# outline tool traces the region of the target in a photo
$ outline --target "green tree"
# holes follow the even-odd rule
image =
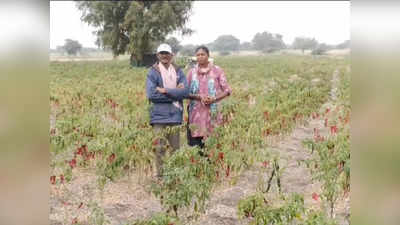
[[[300,37],[296,37],[292,45],[293,48],[296,49],[301,49],[304,55],[304,50],[308,49],[311,50],[315,49],[317,47],[318,43],[315,39],[315,38]]]
[[[112,49],[113,56],[115,57],[128,51],[131,55],[131,59],[137,60],[138,65],[142,65],[142,61],[145,53],[153,53],[157,44],[164,41],[166,36],[175,31],[180,31],[182,35],[188,35],[194,31],[186,27],[192,8],[192,1],[84,1],[76,3],[78,8],[82,13],[81,20],[97,28],[95,32],[97,36],[96,44],[104,48],[108,47]]]
[[[240,42],[241,41],[232,35],[220,35],[213,43],[213,48],[215,48],[215,50],[224,52],[231,51],[235,51],[239,50]]]
[[[216,51],[217,50],[214,44],[214,42],[211,42],[204,45],[211,51]]]
[[[326,51],[330,50],[331,48],[332,50],[332,47],[324,43],[320,43],[322,44],[318,44],[315,48],[311,53],[313,55],[322,55],[326,53]]]
[[[66,51],[65,50],[64,46],[56,46],[56,49],[55,49],[57,53],[63,54],[64,55]]]
[[[175,53],[175,54],[180,51],[180,50],[182,47],[179,42],[175,37],[171,37],[169,38],[164,42],[170,45],[172,49],[173,53]]]
[[[181,54],[185,56],[194,56],[195,53],[194,52],[197,46],[196,46],[192,44],[186,44],[188,45],[183,45],[180,51],[180,55]]]
[[[247,50],[251,50],[253,47],[251,42],[244,42],[240,44],[239,49],[242,50],[246,51]]]
[[[286,46],[282,39],[283,36],[279,34],[275,34],[264,31],[265,32],[255,34],[253,38],[252,43],[254,47],[254,49],[265,52],[271,52],[282,49],[286,48]]]
[[[76,55],[82,48],[82,46],[78,41],[70,39],[65,39],[65,43],[63,47],[69,56],[70,55]]]
[[[125,53],[127,46],[129,42],[129,38],[128,31],[123,25],[125,18],[126,13],[130,6],[130,2],[124,1],[82,1],[76,3],[77,7],[82,13],[81,20],[93,26],[98,29],[94,33],[97,37],[96,44],[104,49],[111,49],[114,57]]]
[[[343,49],[351,47],[350,46],[350,40],[347,40],[337,45],[336,46],[337,49]]]

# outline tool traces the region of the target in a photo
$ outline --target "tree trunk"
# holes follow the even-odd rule
[[[136,59],[134,58],[136,58],[133,53],[131,53],[130,60],[130,65],[132,66],[136,66]]]
[[[141,57],[137,55],[135,53],[131,53],[130,60],[130,62],[131,66],[138,67],[142,66],[143,65],[143,57],[142,55]],[[140,58],[141,58],[142,58],[141,60]]]

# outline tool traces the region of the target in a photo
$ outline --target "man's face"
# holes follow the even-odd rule
[[[172,54],[168,52],[159,52],[157,55],[158,58],[160,62],[166,64],[170,62],[172,58]]]

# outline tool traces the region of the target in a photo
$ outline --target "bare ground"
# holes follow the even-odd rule
[[[139,174],[135,174],[113,183],[107,183],[102,195],[96,186],[96,176],[91,171],[74,169],[73,180],[68,184],[59,186],[55,184],[51,186],[49,206],[50,206],[50,221],[52,225],[70,224],[75,219],[82,224],[94,224],[89,218],[100,218],[103,214],[111,225],[121,225],[134,220],[147,218],[157,212],[161,212],[162,208],[158,200],[151,194],[147,192],[151,179]],[[312,193],[321,193],[320,184],[313,182],[309,171],[304,165],[297,162],[310,157],[310,151],[304,148],[302,141],[309,138],[313,138],[315,128],[319,129],[322,136],[328,133],[322,117],[314,119],[310,119],[306,125],[298,125],[290,135],[270,142],[269,151],[278,152],[280,156],[279,164],[284,167],[281,178],[282,192],[287,193],[297,192],[304,195],[306,205],[315,208],[320,208],[321,201],[312,199]],[[265,179],[270,175],[260,172],[260,167],[255,166],[240,175],[234,185],[222,184],[216,188],[206,206],[206,212],[196,220],[183,218],[184,224],[207,225],[243,225],[249,223],[247,219],[240,220],[237,215],[238,201],[255,192],[261,179]],[[346,218],[349,213],[349,196],[340,199],[335,210],[336,217],[340,224],[348,224]],[[334,72],[332,84],[331,100],[321,107],[321,112],[327,106],[332,104],[336,97],[336,87],[338,80],[337,71]],[[271,188],[271,194],[277,193],[276,188]],[[98,207],[89,203],[96,202]]]

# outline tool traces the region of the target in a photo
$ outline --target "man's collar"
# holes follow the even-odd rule
[[[160,62],[156,62],[152,67],[158,71],[160,73],[161,73],[159,67]],[[177,64],[171,63],[170,66],[172,65],[174,67],[175,71],[178,71],[179,67],[180,66],[175,65]]]

